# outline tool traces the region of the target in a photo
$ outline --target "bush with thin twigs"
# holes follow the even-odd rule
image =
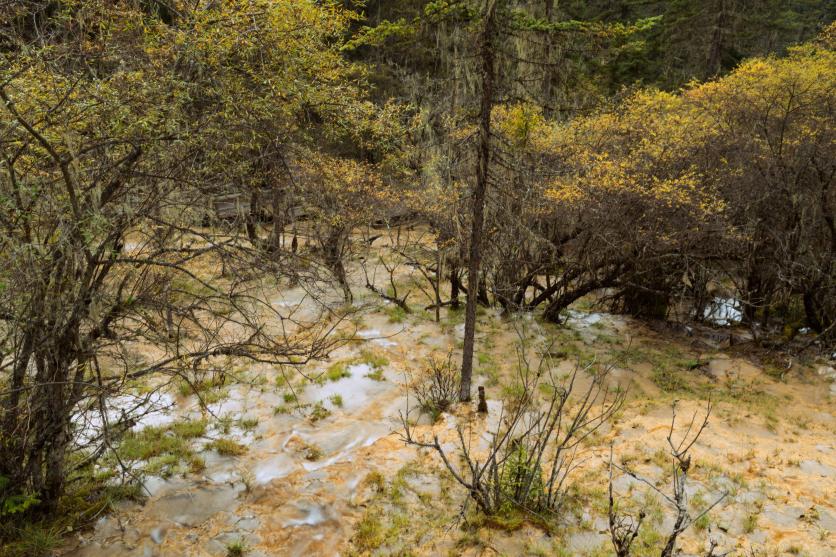
[[[459,368],[454,364],[452,350],[445,357],[429,356],[426,360],[426,364],[417,377],[411,377],[410,386],[421,410],[430,414],[435,418],[448,409],[457,400],[459,381]]]
[[[535,370],[531,368],[523,347],[518,349],[520,394],[511,401],[502,403],[497,430],[487,432],[490,440],[484,451],[467,441],[475,433],[458,427],[455,455],[434,436],[431,440],[418,439],[407,415],[403,417],[405,441],[412,445],[433,449],[441,458],[448,471],[458,483],[466,489],[481,511],[488,515],[495,515],[513,509],[539,516],[559,514],[567,494],[570,473],[577,467],[575,460],[583,442],[609,420],[622,405],[625,394],[621,389],[610,390],[605,380],[611,368],[593,365],[578,366],[567,376],[559,379],[549,367],[549,358],[543,357]],[[593,378],[586,388],[579,389],[576,379],[587,374]],[[537,388],[542,382],[550,384],[548,389]]]
[[[649,480],[638,475],[624,466],[614,463],[611,448],[609,461],[608,514],[610,537],[617,557],[630,557],[634,556],[633,545],[643,532],[642,528],[646,514],[642,510],[636,517],[617,512],[613,490],[613,472],[614,468],[646,485],[676,511],[673,525],[660,552],[660,557],[672,557],[677,554],[676,546],[680,535],[693,525],[698,525],[703,518],[730,494],[726,491],[694,517],[689,512],[687,483],[692,461],[690,451],[707,427],[712,408],[711,400],[709,401],[703,418],[700,422],[695,411],[680,441],[674,441],[677,416],[677,405],[675,401],[672,408],[672,417],[667,439],[670,450],[672,477],[672,492],[669,496]],[[718,552],[718,542],[709,539],[710,545],[704,557],[723,557],[729,553]]]

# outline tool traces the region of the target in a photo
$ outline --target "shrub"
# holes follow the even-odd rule
[[[581,444],[592,435],[620,409],[625,397],[623,390],[609,390],[605,381],[611,368],[576,367],[569,376],[559,379],[548,367],[549,358],[542,358],[537,369],[531,369],[522,346],[518,351],[521,397],[504,406],[500,427],[490,434],[487,454],[475,455],[468,440],[473,433],[472,425],[457,428],[458,440],[452,450],[442,446],[437,435],[430,440],[414,438],[414,430],[407,417],[403,417],[404,437],[408,444],[431,449],[440,455],[447,469],[458,483],[464,487],[484,514],[516,524],[520,522],[519,512],[531,513],[535,516],[558,515],[566,498],[569,474],[576,467],[573,463]],[[457,390],[447,388],[452,366],[449,355],[445,362],[431,366],[429,386],[424,385],[419,399],[435,405],[449,403],[451,394]],[[575,380],[580,372],[591,375],[593,380],[577,393],[577,404],[566,404],[577,385]],[[544,400],[536,399],[540,381],[548,381],[550,385]],[[436,388],[434,376],[444,378],[443,389]]]
[[[452,351],[450,351],[445,358],[430,356],[426,361],[426,365],[418,377],[413,378],[411,382],[411,388],[417,400],[421,410],[436,416],[448,409],[457,398],[459,385],[459,372],[452,360]]]

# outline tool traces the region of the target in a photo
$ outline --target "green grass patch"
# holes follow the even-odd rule
[[[239,426],[244,430],[253,430],[258,426],[259,422],[258,418],[242,418],[239,422]]]
[[[134,462],[145,461],[141,468],[144,473],[168,477],[178,473],[195,472],[203,468],[202,460],[197,456],[191,445],[191,440],[201,437],[206,434],[207,424],[206,420],[189,420],[174,423],[164,427],[147,427],[139,431],[129,431],[122,438],[117,447],[117,453],[121,460]],[[106,459],[106,462],[113,463]]]
[[[384,306],[383,311],[387,318],[388,322],[394,324],[399,324],[403,323],[406,319],[407,315],[406,311],[401,307],[397,305],[393,304],[388,305]]]
[[[315,423],[321,420],[326,418],[331,415],[331,411],[325,407],[321,401],[319,401],[315,404],[314,404],[312,409],[308,415],[308,418],[310,421]]]
[[[143,491],[140,484],[136,483],[113,484],[116,477],[115,468],[95,471],[92,465],[87,465],[72,472],[67,479],[67,490],[57,503],[57,511],[49,518],[41,518],[37,515],[28,513],[0,516],[0,557],[39,557],[53,554],[58,549],[66,543],[63,537],[68,533],[90,526],[102,515],[112,510],[117,502],[128,499],[139,502],[144,500]],[[70,456],[70,465],[77,464],[82,455]]]
[[[477,360],[477,371],[488,379],[487,386],[496,386],[499,382],[499,373],[500,369],[493,356],[487,352],[480,352],[476,354]]]
[[[373,368],[370,372],[366,374],[366,377],[376,381],[384,381],[385,379],[382,368]]]
[[[184,380],[180,380],[177,385],[177,389],[180,396],[185,397],[193,395],[197,395],[204,404],[211,404],[220,401],[224,396],[226,389],[224,384],[225,380],[224,376],[220,374],[210,378],[206,378],[189,382]]]
[[[337,362],[328,367],[325,373],[319,377],[317,382],[322,383],[329,381],[335,382],[341,379],[350,377],[352,375],[348,370],[348,366],[352,363],[350,360],[344,361]]]
[[[215,450],[219,454],[223,456],[239,456],[245,454],[248,450],[246,446],[230,439],[224,438],[220,438],[215,440],[214,440],[206,446],[206,448]]]
[[[524,385],[518,381],[503,386],[501,390],[503,399],[511,402],[515,401],[519,401],[523,399],[526,393],[526,390]]]
[[[381,520],[381,511],[377,508],[368,508],[354,528],[354,533],[351,539],[355,548],[362,552],[370,552],[380,547],[385,540],[385,530]]]
[[[364,363],[375,368],[381,368],[386,366],[390,363],[387,358],[374,350],[362,349],[359,358],[355,361],[358,363]]]
[[[206,434],[207,425],[207,421],[202,419],[200,420],[190,420],[174,423],[167,428],[178,437],[185,439],[191,439],[201,437]]]
[[[242,540],[238,539],[229,542],[226,546],[226,557],[243,557],[248,549],[246,545]]]

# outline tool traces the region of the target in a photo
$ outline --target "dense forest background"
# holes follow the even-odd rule
[[[558,55],[566,65],[561,78],[565,84],[588,84],[590,95],[600,101],[617,94],[626,87],[643,86],[673,91],[693,80],[701,81],[729,72],[745,58],[772,54],[784,55],[789,46],[807,41],[817,35],[833,18],[835,3],[822,0],[787,2],[772,1],[738,2],[725,0],[704,2],[677,1],[661,2],[634,0],[607,2],[562,2],[546,0],[538,3],[515,3],[545,22],[559,23],[568,32],[608,24],[630,25],[643,20],[647,23],[620,44],[622,48],[607,58],[595,57],[591,49],[583,49],[563,38]],[[374,29],[375,47],[360,51],[360,58],[375,65],[377,81],[382,85],[398,71],[447,79],[450,66],[444,64],[455,56],[451,39],[441,38],[429,14],[455,2],[408,2],[364,2],[362,19],[354,25],[355,29]],[[392,82],[390,88],[380,85],[385,94],[403,95],[405,89]],[[567,86],[562,94],[547,102],[560,103],[571,92]],[[540,51],[541,62],[546,62],[547,51]],[[578,103],[573,110],[583,110],[583,105]]]

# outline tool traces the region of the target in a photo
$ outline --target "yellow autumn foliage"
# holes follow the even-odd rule
[[[615,110],[577,119],[558,129],[555,153],[567,166],[549,184],[546,194],[548,200],[565,208],[580,208],[626,196],[642,200],[647,209],[683,210],[700,219],[707,219],[724,211],[728,203],[720,190],[731,182],[753,174],[760,164],[773,164],[776,156],[788,161],[793,153],[821,143],[823,133],[832,136],[832,115],[825,109],[833,103],[836,86],[836,52],[818,46],[806,45],[794,49],[787,58],[758,58],[747,61],[728,76],[703,84],[694,84],[678,94],[645,89],[634,94]],[[730,159],[730,153],[745,151],[745,156],[734,164]],[[720,152],[719,145],[728,146],[729,155]],[[834,146],[822,143],[819,147],[832,150]],[[760,126],[764,133],[760,137],[756,130]]]

